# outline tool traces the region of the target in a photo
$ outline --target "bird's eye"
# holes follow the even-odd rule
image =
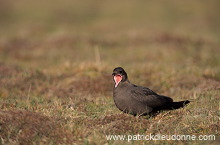
[[[120,74],[122,74],[122,71],[119,71]]]

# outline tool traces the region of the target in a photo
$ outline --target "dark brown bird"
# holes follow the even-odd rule
[[[118,109],[126,113],[128,113],[134,115],[140,115],[138,116],[152,114],[157,112],[161,110],[168,110],[177,109],[183,107],[187,104],[191,102],[187,100],[185,101],[175,102],[174,103],[172,98],[165,96],[159,95],[153,91],[148,88],[140,86],[135,85],[129,82],[127,74],[123,68],[122,67],[118,67],[113,70],[112,76],[113,74],[113,79],[115,83],[113,91],[113,95],[114,101]]]

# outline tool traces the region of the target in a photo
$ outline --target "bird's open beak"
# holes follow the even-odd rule
[[[122,79],[122,75],[118,74],[114,74],[113,72],[114,76],[113,74],[115,83],[115,89],[121,81]]]

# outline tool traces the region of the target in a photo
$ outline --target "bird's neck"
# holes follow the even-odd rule
[[[131,84],[129,80],[125,80],[127,81],[123,81],[119,83],[119,85],[114,89],[121,88],[125,88],[123,87],[127,86]]]

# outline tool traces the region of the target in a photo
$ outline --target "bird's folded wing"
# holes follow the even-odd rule
[[[136,86],[137,87],[133,87],[132,91],[131,89],[131,94],[132,98],[133,98],[138,101],[143,103],[150,107],[160,107],[167,104],[168,103],[169,103],[173,102],[172,98],[164,96],[159,95],[157,94],[153,91],[149,89],[144,87]]]

